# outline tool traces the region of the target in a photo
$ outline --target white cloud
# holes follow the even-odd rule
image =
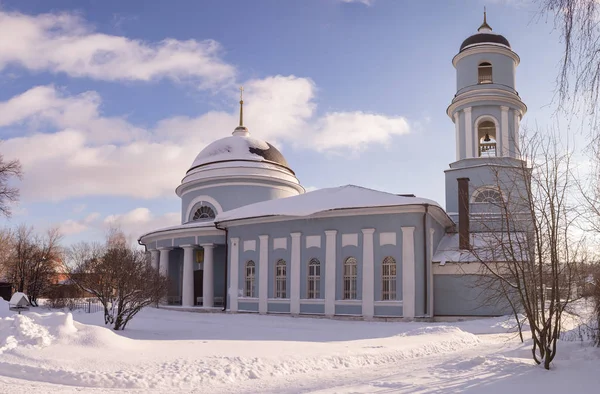
[[[31,16],[15,12],[0,12],[0,70],[11,64],[16,64],[33,71],[48,71],[58,73],[65,73],[73,77],[86,77],[100,80],[115,81],[119,80],[146,81],[167,78],[176,81],[192,81],[203,87],[220,87],[233,81],[236,72],[234,67],[221,60],[221,46],[211,39],[202,41],[166,39],[155,43],[150,43],[119,36],[97,33],[83,18],[71,13],[56,13]]]
[[[0,104],[0,124],[5,128],[27,126],[25,131],[34,130],[22,136],[8,139],[0,147],[7,158],[18,158],[23,165],[25,176],[20,185],[23,200],[58,200],[93,195],[105,195],[153,198],[172,194],[179,181],[200,150],[212,141],[229,135],[237,123],[237,108],[229,112],[212,111],[194,118],[178,116],[162,120],[152,130],[137,127],[121,117],[104,117],[100,111],[101,99],[96,92],[88,92],[70,97],[51,85],[33,88]],[[276,144],[286,144],[300,148],[329,152],[360,151],[373,144],[387,144],[392,137],[409,132],[409,125],[405,118],[358,112],[337,112],[316,116],[315,92],[317,87],[310,79],[291,76],[275,76],[246,82],[245,122],[253,135]]]
[[[158,216],[153,215],[148,208],[139,207],[123,214],[109,215],[103,221],[103,225],[107,228],[115,225],[127,235],[131,235],[137,238],[144,233],[164,227],[180,224],[181,220],[180,212],[173,212]]]

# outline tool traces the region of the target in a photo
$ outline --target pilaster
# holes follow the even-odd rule
[[[415,227],[401,227],[402,233],[402,290],[403,312],[403,317],[407,318],[411,318],[415,317],[415,259],[414,236],[414,231]]]
[[[181,245],[184,250],[183,266],[182,285],[182,307],[191,307],[195,305],[194,294],[194,269],[195,245]]]
[[[230,239],[229,252],[230,265],[229,268],[229,300],[228,305],[231,312],[238,312],[239,281],[239,251],[240,239],[236,237]]]
[[[510,156],[509,145],[509,128],[508,113],[509,107],[505,106],[501,106],[501,134],[502,148],[501,152],[502,152],[501,156],[506,157]]]
[[[301,232],[290,233],[291,239],[291,255],[290,286],[290,314],[300,314],[300,288],[301,266]]]
[[[259,268],[258,272],[259,280],[259,313],[267,313],[268,285],[269,269],[268,258],[268,247],[269,235],[259,235]]]
[[[363,237],[363,252],[362,261],[363,265],[362,276],[362,315],[366,318],[372,318],[374,315],[374,247],[373,236],[375,229],[371,228],[366,229],[362,229]]]
[[[336,285],[336,242],[337,230],[325,230],[326,237],[325,248],[326,246],[325,269],[325,314],[332,317],[335,313]]]
[[[476,137],[473,132],[472,111],[472,107],[468,107],[464,109],[465,119],[465,147],[466,151],[465,154],[465,158],[471,158],[476,157],[473,146],[475,140],[476,142]],[[477,145],[475,143],[475,148]]]

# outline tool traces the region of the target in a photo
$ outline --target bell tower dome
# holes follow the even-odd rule
[[[519,56],[513,51],[509,42],[504,36],[494,33],[487,21],[487,16],[484,10],[483,22],[477,32],[464,40],[452,61],[456,71],[456,93],[447,110],[447,114],[455,124],[456,160],[446,172],[446,209],[451,216],[456,217],[458,211],[457,178],[469,178],[470,202],[475,202],[477,194],[485,188],[492,189],[490,184],[499,183],[491,178],[490,172],[497,175],[499,168],[521,166],[519,147],[519,124],[527,109],[516,89],[516,70],[520,60]]]
[[[457,55],[453,58],[453,64],[456,70],[457,91],[447,112],[455,124],[456,134],[456,160],[484,157],[507,157],[518,158],[518,123],[526,111],[526,106],[521,100],[516,89],[516,69],[520,61],[519,57],[511,48],[507,39],[501,35],[493,33],[484,11],[484,20],[477,33],[464,40]]]

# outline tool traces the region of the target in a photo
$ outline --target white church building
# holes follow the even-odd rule
[[[501,306],[482,302],[482,289],[475,286],[474,274],[479,264],[469,252],[470,245],[489,231],[494,219],[494,203],[504,197],[493,176],[521,165],[517,145],[520,121],[527,109],[516,91],[515,76],[519,58],[505,37],[494,33],[485,20],[476,34],[465,39],[452,61],[456,71],[457,92],[446,112],[456,127],[456,160],[446,170],[446,209],[434,201],[409,195],[398,195],[351,185],[306,192],[288,162],[276,148],[251,134],[242,121],[243,101],[240,101],[240,124],[231,135],[210,144],[198,154],[175,192],[181,199],[181,225],[155,230],[141,236],[139,241],[151,253],[151,263],[172,280],[166,304],[190,308],[218,308],[232,312],[303,314],[331,316],[384,317],[488,316],[507,313]]]

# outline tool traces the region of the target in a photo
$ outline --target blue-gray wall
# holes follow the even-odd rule
[[[476,275],[434,275],[434,314],[437,316],[497,316],[510,314],[511,310],[507,303],[497,298],[497,292],[489,289],[489,284]]]

